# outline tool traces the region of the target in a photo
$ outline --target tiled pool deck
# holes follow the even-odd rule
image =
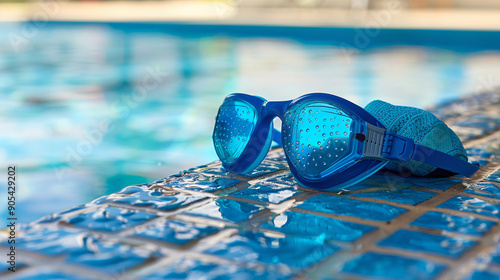
[[[224,171],[218,162],[191,169],[152,183],[126,187],[120,192],[99,198],[85,205],[48,216],[31,224],[22,226],[17,238],[17,273],[10,273],[4,260],[0,264],[2,279],[290,279],[500,279],[500,127],[500,92],[479,95],[433,109],[434,113],[449,124],[463,140],[472,161],[481,163],[481,169],[470,180],[461,177],[441,178],[404,177],[382,172],[339,193],[319,192],[297,186],[289,172],[281,149],[273,149],[256,171],[249,177],[236,176]],[[0,252],[6,252],[7,231],[0,232]]]

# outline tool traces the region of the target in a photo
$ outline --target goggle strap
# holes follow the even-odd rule
[[[479,170],[479,167],[460,159],[445,153],[415,143],[413,139],[401,136],[388,131],[386,131],[384,139],[384,146],[381,155],[387,159],[398,160],[405,162],[412,159],[437,167],[443,169],[470,177],[477,171]]]
[[[466,161],[460,159],[450,155],[427,147],[415,143],[415,150],[414,154],[412,158],[418,161],[443,169],[447,170],[470,177],[479,170],[479,167]]]

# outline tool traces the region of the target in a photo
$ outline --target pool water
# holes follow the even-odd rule
[[[0,131],[0,162],[4,165],[13,164],[18,167],[18,216],[21,222],[30,222],[44,215],[85,203],[97,197],[118,191],[128,185],[147,182],[217,159],[210,139],[217,110],[225,95],[235,91],[261,95],[271,100],[290,99],[309,92],[327,92],[337,94],[362,106],[375,99],[381,99],[395,104],[422,107],[427,107],[470,94],[491,90],[500,83],[500,51],[459,52],[431,47],[399,46],[374,48],[352,53],[336,46],[282,38],[176,35],[147,30],[143,32],[112,28],[106,25],[49,25],[40,29],[20,48],[15,49],[9,39],[11,35],[21,32],[21,24],[2,24],[0,28]],[[6,209],[0,209],[0,215],[6,215]]]

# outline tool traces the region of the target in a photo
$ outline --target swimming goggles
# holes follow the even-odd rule
[[[389,160],[407,161],[413,159],[443,169],[469,177],[477,171],[478,167],[465,161],[447,154],[418,144],[412,139],[390,132],[375,118],[362,108],[338,96],[322,93],[307,94],[293,100],[272,102],[257,96],[237,93],[227,96],[219,109],[213,134],[213,140],[216,152],[224,168],[231,172],[239,174],[247,174],[257,167],[267,154],[273,141],[282,146],[291,172],[300,185],[320,190],[334,190],[352,185],[372,175],[386,165]],[[282,120],[281,133],[273,128],[273,120],[276,116]]]

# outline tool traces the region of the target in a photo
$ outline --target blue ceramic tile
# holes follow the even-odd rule
[[[194,170],[197,172],[200,172],[207,175],[223,176],[232,179],[237,179],[239,175],[232,173],[228,171],[220,165],[212,165],[214,166],[209,166]]]
[[[462,279],[465,280],[496,280],[500,279],[500,272],[491,270],[489,271],[475,271],[470,275]]]
[[[457,258],[466,250],[475,244],[477,242],[461,238],[456,238],[433,234],[426,233],[407,230],[398,230],[390,236],[380,242],[379,241],[379,246],[398,248],[399,249],[413,251],[424,252],[443,255],[449,257]]]
[[[481,148],[477,147],[473,147],[471,148],[467,148],[466,151],[469,158],[472,157],[486,158],[490,158],[493,154]]]
[[[493,217],[500,218],[500,205],[496,204],[492,204],[477,198],[468,197],[464,196],[455,196],[438,206],[438,208],[445,208],[452,209],[469,212],[472,212]]]
[[[500,265],[500,245],[498,242],[496,245],[496,249],[491,255],[491,262],[497,265]]]
[[[411,225],[427,228],[443,230],[451,232],[456,232],[464,234],[478,235],[482,235],[490,229],[495,223],[490,221],[483,220],[470,217],[455,216],[438,212],[428,212],[417,219],[410,224]]]
[[[236,223],[246,220],[250,218],[255,214],[265,209],[264,207],[242,202],[226,199],[221,198],[211,202],[207,204],[185,212],[186,214],[190,214],[200,216],[208,217]]]
[[[289,211],[277,216],[273,218],[267,223],[260,225],[260,227],[277,231],[284,233],[290,236],[308,237],[320,240],[330,240],[350,242],[354,241],[363,235],[375,229],[375,227],[349,222],[339,220],[331,218],[304,213]]]
[[[63,219],[67,216],[72,216],[75,212],[86,209],[95,205],[88,204],[86,205],[78,206],[70,208],[70,209],[59,212],[49,215],[43,217],[36,221],[36,223],[40,223],[40,224],[57,222]]]
[[[369,252],[345,264],[342,270],[343,272],[370,277],[373,277],[377,279],[399,279],[414,280],[433,279],[442,271],[446,268],[444,265],[421,259],[414,259],[401,256],[397,256],[379,253],[375,253]]]
[[[283,264],[295,268],[302,268],[307,267],[321,260],[327,256],[339,250],[339,247],[329,244],[324,243],[322,240],[298,237],[281,237],[261,232],[249,231],[239,235],[233,236],[228,239],[218,243],[208,249],[205,253],[217,255],[231,260],[251,263],[258,262],[268,264]]]
[[[250,174],[245,175],[245,176],[253,178],[253,177],[257,177],[262,175],[271,173],[284,170],[288,170],[288,166],[286,162],[287,161],[273,161],[264,159]]]
[[[371,192],[358,193],[351,196],[357,197],[361,197],[377,199],[391,201],[403,204],[415,205],[422,202],[427,200],[432,197],[436,195],[436,193],[418,191],[406,189],[398,190],[394,191],[388,190],[383,190]]]
[[[463,127],[471,127],[481,132],[477,133],[480,135],[484,135],[491,131],[496,129],[498,128],[500,124],[500,120],[487,116],[487,115],[478,114],[467,118],[467,119],[454,124],[454,126]]]
[[[265,182],[261,183],[257,183],[246,188],[241,191],[232,194],[233,196],[245,198],[272,203],[279,203],[284,201],[299,193],[296,187],[292,186],[282,185]]]
[[[265,182],[272,183],[281,184],[279,185],[296,186],[298,185],[297,182],[293,176],[290,172],[286,172],[286,173],[275,176],[269,177],[265,179]]]
[[[191,241],[197,240],[215,232],[219,230],[219,228],[196,223],[179,220],[169,219],[163,219],[157,221],[152,225],[142,229],[138,230],[134,236],[149,238],[172,243],[182,246]]]
[[[68,222],[79,227],[114,232],[133,227],[158,216],[156,215],[136,210],[130,210],[111,207],[106,207],[104,208],[99,208],[92,211],[80,214],[71,218]]]
[[[223,178],[212,175],[195,172],[190,173],[186,173],[181,176],[172,176],[164,179],[161,184],[165,186],[170,187],[192,190],[193,191],[202,191],[211,192],[228,188],[242,182],[242,181],[234,179]]]
[[[88,280],[88,278],[82,277],[80,276],[67,274],[65,273],[52,270],[43,268],[38,268],[34,271],[31,271],[27,273],[20,275],[13,274],[8,278],[11,280],[35,280],[33,279],[40,280]]]
[[[197,196],[175,191],[170,191],[159,188],[151,189],[147,186],[129,186],[121,191],[111,195],[102,197],[94,201],[95,204],[112,203],[119,203],[143,207],[149,207],[167,211],[176,209],[206,198],[205,196]]]
[[[500,183],[500,169],[497,169],[496,171],[487,177],[486,176],[485,180]]]
[[[297,206],[299,208],[345,216],[351,216],[378,221],[389,221],[406,211],[405,209],[387,204],[370,202],[360,201],[343,197],[333,196],[325,194],[317,195],[305,201],[304,203]]]
[[[474,184],[468,187],[464,192],[469,193],[480,195],[493,198],[500,198],[500,187],[499,187],[492,183],[488,183],[482,182],[484,183],[480,183]]]
[[[90,234],[81,230],[52,227],[48,227],[22,235],[18,239],[17,245],[21,249],[38,253],[50,256],[61,256],[68,262],[73,262],[94,269],[104,271],[110,273],[118,273],[134,266],[141,264],[149,257],[158,254],[142,249],[109,242],[105,243],[99,240],[98,236]]]
[[[149,257],[158,257],[159,253],[154,253],[146,250],[118,244],[108,243],[104,243],[97,241],[92,244],[88,243],[85,245],[94,250],[96,250],[91,253],[79,255],[72,252],[70,254],[67,258],[67,261],[94,269],[106,272],[112,274],[117,274],[144,263]]]
[[[258,270],[259,269],[253,270],[240,267],[234,264],[219,264],[209,263],[193,259],[182,259],[179,261],[174,263],[166,268],[151,275],[141,278],[145,280],[157,280],[161,279],[178,280],[197,280],[201,279],[208,280],[228,280],[232,279],[245,280],[264,279],[262,280],[287,279],[291,276],[289,275],[280,273],[276,269]]]
[[[17,247],[24,250],[37,252],[45,255],[54,256],[70,252],[77,254],[82,254],[90,252],[88,248],[81,245],[85,238],[88,239],[88,234],[82,230],[52,227],[48,227],[20,235],[16,239]],[[2,242],[2,245],[8,246],[7,242]]]

